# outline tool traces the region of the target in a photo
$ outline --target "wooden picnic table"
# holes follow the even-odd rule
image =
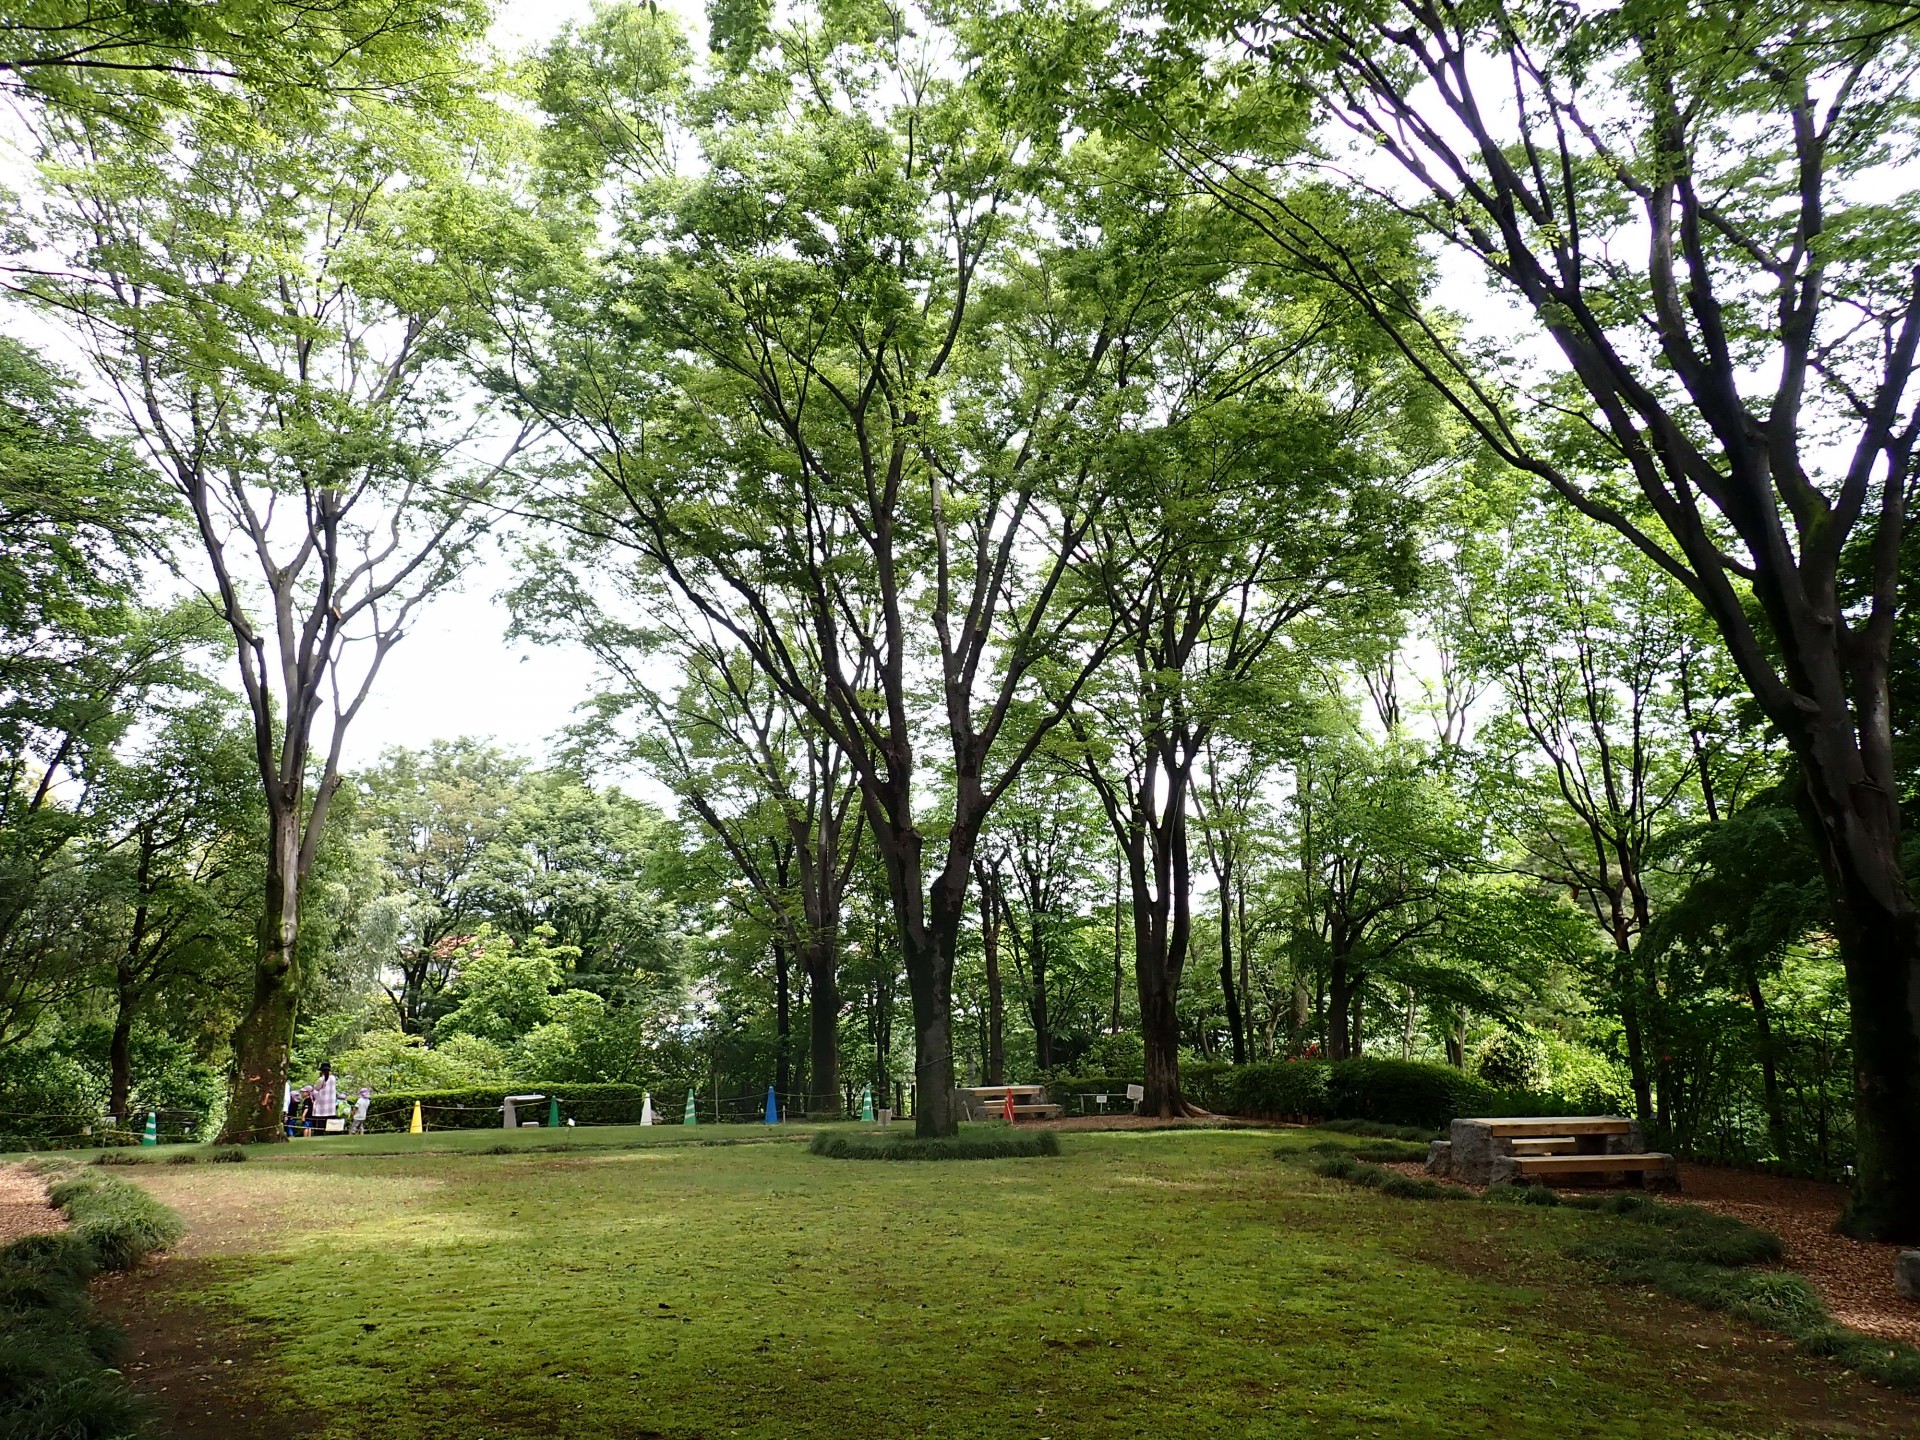
[[[1044,1100],[1046,1091],[1043,1085],[1004,1085],[959,1087],[959,1093],[972,1097],[991,1118],[1004,1115],[1007,1099],[1012,1096],[1014,1117],[1058,1118],[1062,1107]]]

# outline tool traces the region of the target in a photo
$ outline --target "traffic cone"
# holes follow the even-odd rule
[[[1005,1095],[1002,1116],[1010,1124],[1015,1122],[1016,1118],[1014,1103],[1014,1096],[1012,1090],[1008,1089]]]
[[[154,1146],[158,1145],[157,1124],[157,1112],[151,1110],[148,1115],[143,1137],[140,1143],[144,1146]]]
[[[775,1088],[770,1085],[767,1096],[765,1118],[765,1123],[770,1127],[775,1126],[779,1119]]]
[[[560,1116],[559,1103],[557,1097],[550,1097],[550,1102],[547,1123],[547,1128],[560,1128]]]
[[[683,1125],[692,1126],[697,1124],[696,1106],[693,1089],[689,1087],[683,1119]]]
[[[409,1134],[424,1134],[424,1127],[421,1103],[417,1099],[414,1103],[409,1130]]]
[[[655,1114],[652,1104],[650,1092],[643,1092],[643,1108],[639,1124],[646,1126],[651,1126],[655,1124]]]
[[[871,1087],[870,1085],[863,1088],[861,1116],[862,1123],[872,1123],[875,1119]]]

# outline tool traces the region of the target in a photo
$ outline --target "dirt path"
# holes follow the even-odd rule
[[[28,1171],[23,1165],[0,1165],[0,1247],[29,1235],[57,1231],[65,1226],[64,1216],[48,1204],[45,1184],[39,1176]]]

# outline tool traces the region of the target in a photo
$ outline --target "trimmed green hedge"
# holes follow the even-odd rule
[[[892,1161],[945,1161],[1056,1156],[1061,1152],[1057,1134],[1050,1130],[1006,1129],[964,1130],[959,1135],[923,1140],[908,1133],[876,1132],[864,1130],[826,1129],[816,1134],[809,1147],[812,1154],[829,1158]]]
[[[569,1117],[579,1125],[639,1124],[646,1088],[631,1084],[518,1081],[508,1084],[445,1090],[375,1093],[365,1127],[370,1134],[408,1130],[415,1101],[422,1105],[424,1126],[429,1130],[501,1128],[501,1103],[507,1094],[536,1094],[559,1097],[563,1125]],[[679,1100],[655,1095],[656,1117],[671,1122],[680,1118]],[[550,1105],[546,1099],[519,1108],[520,1118],[545,1123]],[[343,1111],[350,1111],[351,1096],[342,1095]]]
[[[1460,1115],[1580,1113],[1560,1096],[1497,1090],[1453,1067],[1414,1061],[1364,1057],[1342,1061],[1310,1060],[1263,1062],[1238,1066],[1215,1064],[1191,1065],[1182,1067],[1182,1090],[1189,1099],[1207,1109],[1225,1115],[1304,1122],[1338,1119],[1437,1130]],[[1048,1083],[1053,1098],[1064,1103],[1067,1095],[1084,1092],[1124,1093],[1126,1085],[1141,1083],[1138,1077],[1104,1076],[1057,1076]]]

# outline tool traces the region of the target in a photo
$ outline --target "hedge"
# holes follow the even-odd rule
[[[1453,1067],[1414,1061],[1365,1057],[1341,1061],[1311,1060],[1264,1062],[1237,1066],[1213,1064],[1183,1066],[1181,1087],[1188,1100],[1219,1114],[1296,1121],[1339,1119],[1438,1130],[1455,1117],[1499,1113],[1522,1114],[1580,1113],[1562,1097],[1532,1092],[1497,1090]],[[1054,1099],[1065,1103],[1065,1095],[1085,1092],[1123,1094],[1127,1085],[1142,1083],[1138,1077],[1106,1076],[1055,1076],[1048,1084]]]
[[[430,1130],[501,1128],[501,1104],[507,1094],[534,1094],[559,1098],[562,1122],[569,1118],[582,1125],[638,1124],[647,1088],[631,1084],[519,1081],[456,1089],[375,1093],[365,1125],[369,1134],[408,1130],[415,1102],[421,1103],[425,1127]],[[655,1096],[656,1118],[677,1123],[681,1112],[673,1096]],[[545,1123],[550,1107],[547,1098],[518,1107],[521,1119]],[[343,1113],[350,1097],[343,1096]]]
[[[890,1161],[945,1161],[1057,1156],[1061,1150],[1056,1132],[1049,1130],[1019,1130],[1011,1128],[967,1129],[954,1136],[922,1139],[905,1132],[895,1133],[825,1129],[817,1133],[810,1144],[810,1153],[827,1158]]]

